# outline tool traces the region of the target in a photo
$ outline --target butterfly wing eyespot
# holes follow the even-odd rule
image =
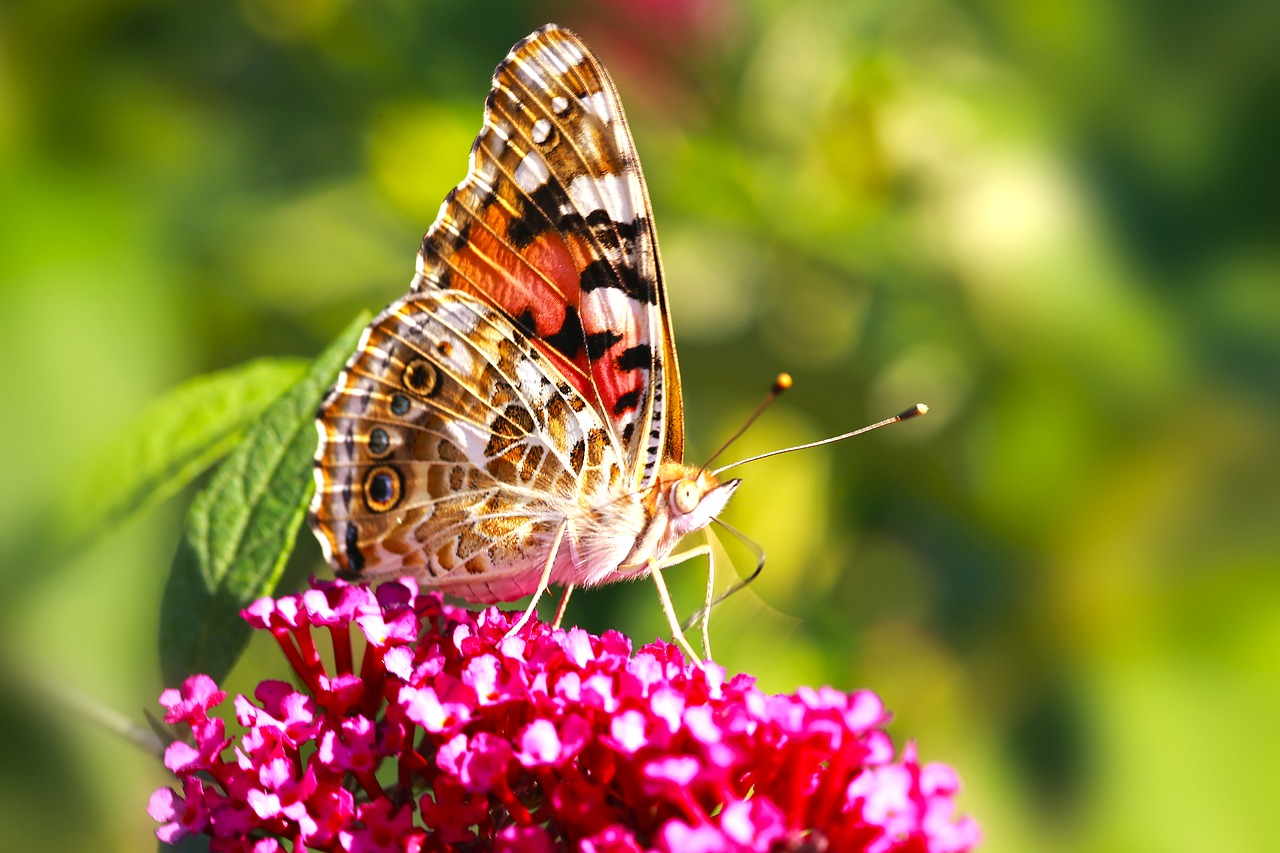
[[[418,357],[410,360],[406,365],[402,374],[402,382],[405,388],[421,397],[429,397],[439,388],[439,373],[435,366],[423,358]]]
[[[383,465],[368,470],[364,480],[364,496],[367,507],[375,513],[384,513],[394,509],[399,502],[403,492],[403,483],[401,473],[392,466]]]
[[[368,434],[367,442],[370,455],[375,458],[379,458],[387,453],[391,450],[391,440],[386,430],[381,427],[374,427]]]

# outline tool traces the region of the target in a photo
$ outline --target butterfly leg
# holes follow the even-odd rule
[[[551,572],[558,554],[559,549],[569,522],[566,518],[559,526],[551,544],[548,557],[531,601],[525,611],[515,625],[506,633],[505,638],[509,638],[516,635],[529,621],[536,612],[536,608],[539,601],[548,588]]]
[[[561,625],[567,606],[570,597],[575,588],[574,585],[570,584],[564,588],[554,619],[551,626],[554,629],[558,629]]]
[[[691,661],[701,669],[702,664],[697,654],[684,636],[675,614],[667,588],[663,579],[661,567],[656,563],[652,563],[650,569],[651,575],[654,579],[664,613],[668,619],[673,635],[673,639],[682,649]]]
[[[704,544],[708,560],[708,567],[706,591],[704,607],[705,614],[703,618],[701,627],[703,651],[706,659],[711,660],[709,629],[710,614],[714,593],[714,554],[712,550],[711,535],[709,529],[703,528]]]
[[[709,555],[710,551],[709,546],[701,546],[671,557],[660,563],[651,561],[648,568],[657,588],[661,605],[671,627],[673,639],[699,668],[703,668],[701,660],[684,635],[676,615],[662,574],[663,570],[700,556]]]

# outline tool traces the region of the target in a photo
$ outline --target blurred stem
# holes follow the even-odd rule
[[[3,665],[5,681],[29,689],[32,695],[87,721],[115,736],[157,757],[162,759],[168,742],[149,728],[136,724],[126,716],[71,684],[39,671],[7,661]]]

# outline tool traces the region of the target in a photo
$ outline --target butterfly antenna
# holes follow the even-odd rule
[[[817,441],[772,451],[735,462],[717,469],[712,472],[717,478],[723,472],[748,463],[783,454],[825,445],[837,442],[925,414],[929,410],[925,404],[919,403],[894,416],[849,432]],[[766,402],[771,402],[771,398],[766,398]],[[776,392],[771,395],[776,398]]]
[[[756,566],[749,576],[737,580],[730,588],[697,611],[681,625],[681,630],[689,630],[701,620],[709,615],[710,611],[722,603],[731,596],[744,589],[761,575],[766,560],[766,556],[763,548],[756,542],[748,537],[743,533],[719,518],[712,518],[713,522],[724,529],[751,550],[756,557]]]
[[[779,373],[770,390],[734,434],[729,437],[703,464],[699,470],[699,477],[714,460],[718,457],[751,426],[754,421],[785,391],[789,389],[793,383],[792,377],[786,373]]]

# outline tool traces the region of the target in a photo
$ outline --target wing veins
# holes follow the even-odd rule
[[[627,268],[627,244],[609,212],[609,206],[594,176],[592,165],[595,161],[585,155],[569,124],[550,109],[542,92],[534,90],[514,71],[508,75],[513,85],[509,88],[526,96],[520,103],[532,105],[527,107],[531,114],[535,112],[554,126],[563,144],[573,154],[581,173],[590,177],[590,188],[599,209],[609,215],[609,226],[619,253],[619,263],[611,260],[604,243],[592,228],[585,226],[586,215],[575,203],[560,175],[548,168],[548,180],[553,180],[563,191],[563,196],[569,207],[582,216],[584,223],[583,233],[595,256],[606,261],[617,289],[625,291],[622,269]],[[639,169],[633,143],[626,139],[621,140],[624,144],[620,146],[617,132],[611,129],[598,117],[586,110],[563,80],[567,75],[542,63],[528,62],[514,53],[508,66],[515,64],[527,68],[531,66],[544,73],[539,75],[577,110],[588,121],[599,126],[602,136],[607,136],[620,155],[626,171],[637,174],[638,184],[643,188],[643,178],[638,176]],[[553,50],[586,91],[594,88],[591,83],[600,82],[599,91],[605,95],[615,119],[625,128],[625,119],[615,87],[610,82],[589,52],[584,52],[583,62],[569,61],[556,45],[546,41],[544,48]],[[606,409],[603,396],[595,379],[594,363],[585,373],[596,399],[597,410],[601,413],[617,457],[622,460],[627,459],[610,413]],[[505,141],[510,147],[514,135],[524,146],[521,159],[538,149],[522,128],[522,123],[512,119],[523,118],[501,110],[495,102],[494,108],[486,107],[486,124],[491,126],[492,115],[497,112],[514,131]],[[651,206],[646,192],[642,191],[638,199],[640,210],[635,212],[645,219],[644,236],[638,232],[634,255],[637,261],[644,253],[639,241],[646,240],[656,255],[656,240],[653,229]],[[503,168],[500,160],[494,157],[495,162],[528,205],[538,210],[554,228],[555,220],[550,213],[534,202],[532,195],[515,181],[514,174]],[[636,276],[645,283],[647,293],[652,296],[658,288],[654,278],[643,275],[644,270],[635,266]],[[656,340],[649,309],[644,311],[650,341]],[[589,80],[577,70],[584,63],[590,63],[593,74]],[[504,85],[495,77],[495,89]],[[586,349],[586,333],[584,327],[582,343]],[[621,179],[626,177],[625,173],[616,176]],[[646,411],[646,422],[651,419]],[[651,408],[651,393],[648,398]]]
[[[454,326],[441,317],[433,315],[432,319],[451,332],[477,355],[488,363],[506,382],[526,410],[533,412],[538,410],[520,388],[518,379],[502,373],[485,352]],[[521,342],[509,335],[506,330],[463,300],[458,300],[456,304],[470,312],[481,322],[485,323],[506,340],[521,349],[521,354],[527,358],[529,353],[521,346]],[[548,444],[544,444],[565,470],[572,472],[573,468],[561,450]],[[503,414],[492,407],[486,401],[482,400],[483,405],[514,428],[520,428]],[[551,384],[553,391],[564,403],[569,410],[573,412],[573,407],[561,392],[554,380]],[[588,437],[590,429],[582,429],[584,442]],[[526,437],[533,434],[522,429],[520,434]],[[444,370],[446,374],[457,380],[452,371]],[[493,430],[484,424],[484,428],[492,434]],[[501,315],[506,318],[506,311],[500,311]],[[546,371],[540,365],[538,370]],[[423,353],[424,358],[430,357]]]

